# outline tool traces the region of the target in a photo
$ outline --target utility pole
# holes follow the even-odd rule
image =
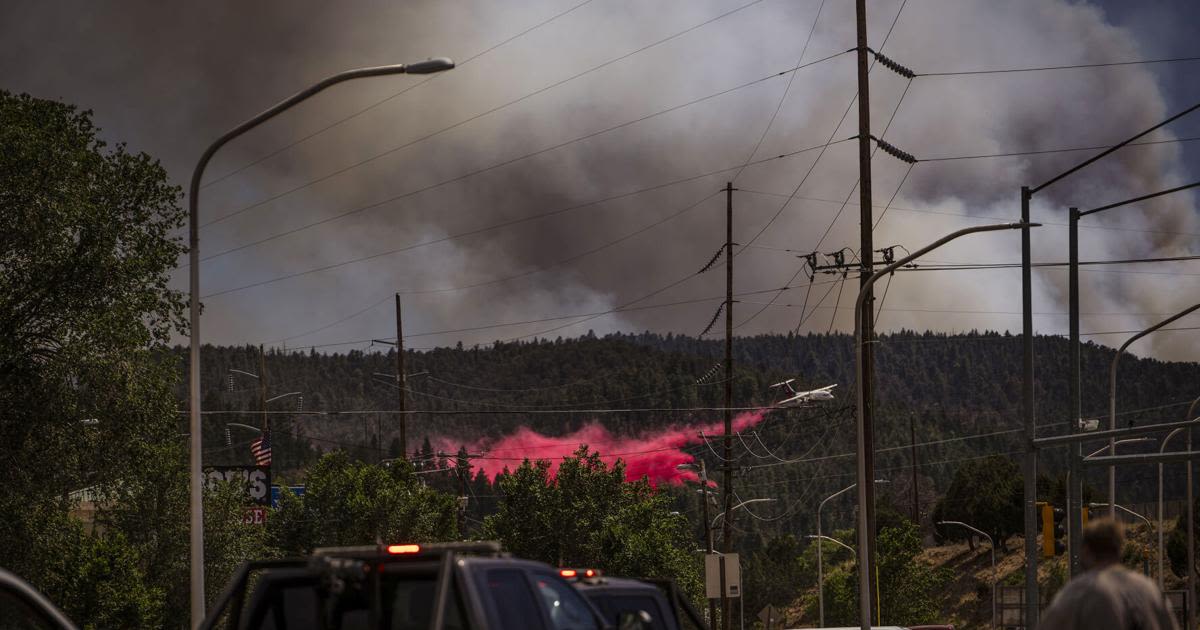
[[[1079,209],[1072,207],[1069,211],[1069,345],[1068,349],[1069,363],[1069,383],[1068,434],[1077,434],[1080,430],[1081,408],[1080,344],[1078,256],[1078,235]],[[1068,444],[1068,478],[1070,482],[1067,489],[1069,576],[1075,576],[1081,571],[1080,554],[1082,535],[1082,498],[1083,476],[1080,464],[1080,444]],[[1110,439],[1109,455],[1116,455]]]
[[[258,382],[259,386],[260,408],[260,415],[261,427],[265,434],[269,429],[268,425],[267,402],[267,382],[265,366],[265,354],[263,345],[260,343],[259,364],[259,375]]]
[[[873,235],[870,110],[869,95],[867,23],[865,0],[856,0],[857,69],[859,128],[860,250],[859,254],[862,265],[860,276],[860,290],[866,289],[864,304],[858,324],[862,333],[862,350],[858,376],[862,387],[861,410],[863,420],[860,428],[862,447],[860,455],[866,460],[859,465],[858,493],[859,509],[864,511],[866,528],[858,533],[860,548],[865,549],[866,564],[860,564],[860,624],[864,630],[871,626],[871,612],[875,607],[875,574],[870,568],[875,566],[875,518],[873,413],[874,335],[874,310],[870,279],[873,272]]]
[[[406,426],[407,422],[406,405],[406,382],[404,362],[404,353],[401,300],[401,295],[398,291],[395,295],[396,333],[397,338],[395,347],[396,353],[396,377],[398,401],[399,431],[399,438],[400,456],[402,460],[408,461]],[[380,443],[377,447],[381,447]]]
[[[723,554],[732,552],[733,459],[732,452],[732,390],[733,368],[732,350],[733,320],[733,262],[732,219],[732,194],[734,190],[731,182],[727,182],[725,189],[727,198],[726,227],[726,285],[725,317],[726,323],[725,347],[724,430],[724,485]],[[731,630],[730,603],[723,578],[722,581],[722,608],[721,617],[724,630]]]
[[[1026,443],[1022,465],[1024,522],[1025,538],[1025,598],[1024,615],[1025,627],[1031,630],[1036,628],[1040,611],[1040,592],[1037,576],[1038,550],[1036,541],[1037,521],[1036,491],[1037,452],[1032,442],[1036,436],[1036,424],[1034,414],[1034,379],[1031,271],[1030,203],[1032,194],[1028,187],[1021,187],[1021,222],[1026,225],[1021,229],[1022,285],[1022,412]],[[1054,535],[1048,532],[1043,535]]]
[[[918,465],[915,435],[915,414],[910,413],[910,433],[911,455],[913,506],[913,521],[920,529],[919,495],[918,494]]]

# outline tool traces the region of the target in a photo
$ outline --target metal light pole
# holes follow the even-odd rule
[[[1183,317],[1200,308],[1200,302],[1134,335],[1124,342],[1116,352],[1111,363],[1110,371],[1109,420],[1109,430],[1116,429],[1116,395],[1117,369],[1120,358],[1126,349],[1135,341]],[[1108,495],[1109,517],[1115,517],[1116,504],[1115,489],[1115,467],[1111,465],[1108,467],[1109,481]]]
[[[873,508],[870,504],[871,494],[865,490],[868,486],[868,459],[873,454],[867,452],[867,430],[864,415],[865,396],[864,387],[864,332],[861,325],[864,303],[874,283],[880,278],[886,276],[923,255],[957,238],[974,233],[1026,228],[1041,225],[1019,222],[978,226],[955,231],[872,274],[863,284],[855,302],[855,351],[858,374],[856,380],[857,440],[858,505],[859,509],[858,517],[859,592],[860,625],[863,630],[869,630],[871,606],[870,577],[874,568],[874,559],[869,550],[873,528]]]
[[[1164,464],[1159,462],[1158,467],[1157,533],[1157,581],[1160,592],[1164,589],[1164,485],[1163,479]],[[1181,427],[1173,430],[1164,438],[1160,448],[1160,453],[1164,453],[1168,444],[1173,437],[1185,429]]]
[[[823,560],[822,545],[817,543],[818,581],[819,625],[825,627],[823,588]],[[817,531],[816,538],[820,539],[825,538],[822,534],[822,529],[821,512],[825,504],[829,501],[839,496],[856,488],[858,484],[854,483],[823,499],[819,504],[816,513],[816,523]],[[875,480],[875,483],[888,483],[888,480],[881,480]]]
[[[200,375],[200,265],[198,199],[204,170],[215,153],[227,143],[278,114],[335,84],[354,79],[397,74],[429,74],[454,68],[454,62],[446,58],[437,58],[411,64],[399,64],[355,69],[331,76],[293,95],[227,132],[210,145],[201,156],[193,172],[189,189],[189,427],[191,435],[189,470],[190,476],[190,612],[192,627],[198,627],[204,617],[205,605],[204,590],[203,498]]]
[[[1187,598],[1186,602],[1187,620],[1189,630],[1197,627],[1195,575],[1195,542],[1194,531],[1195,497],[1193,487],[1193,475],[1194,461],[1189,459],[1186,463],[1187,468],[1186,481],[1186,491],[1187,499],[1186,508],[1187,538],[1187,560],[1185,564],[1187,575]],[[1192,402],[1187,411],[1186,417],[1189,421],[1194,418],[1194,412],[1198,403],[1200,403],[1200,397]],[[1193,448],[1192,427],[1187,430],[1186,451],[1191,452]]]
[[[997,579],[994,541],[990,535],[974,527],[959,521],[939,521],[938,525],[955,525],[963,527],[988,539],[991,548],[992,580],[991,597],[992,601],[991,624],[994,629],[997,625],[996,604],[996,589]]]
[[[705,461],[700,459],[699,464],[689,463],[680,464],[676,466],[676,470],[693,470],[698,473],[701,484],[699,491],[701,497],[702,523],[705,529],[705,551],[706,555],[714,553],[713,534],[712,528],[708,526],[709,520],[709,508],[708,501],[710,493]],[[716,599],[708,599],[709,609],[709,626],[711,630],[716,627]]]

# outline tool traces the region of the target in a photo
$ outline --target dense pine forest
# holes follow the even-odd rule
[[[427,469],[453,468],[456,462],[439,460],[432,444],[457,444],[485,450],[488,442],[525,427],[553,438],[597,421],[615,436],[642,436],[669,427],[697,427],[720,423],[725,377],[720,363],[723,341],[647,333],[495,344],[485,348],[448,348],[406,353],[407,406],[417,411],[408,422],[408,449]],[[912,510],[914,435],[919,509],[925,521],[960,465],[993,453],[1014,457],[1020,447],[1020,337],[988,332],[954,335],[902,332],[880,338],[878,357],[877,469],[890,482],[880,496],[908,515]],[[837,384],[835,401],[770,412],[763,422],[734,438],[736,490],[740,498],[774,498],[737,522],[747,532],[802,534],[811,531],[816,501],[853,482],[854,424],[851,338],[838,335],[766,335],[735,339],[734,407],[766,406],[785,396],[770,384],[792,377],[801,388]],[[268,398],[296,392],[268,404],[278,479],[299,481],[306,465],[324,452],[341,449],[369,462],[398,456],[397,403],[394,352],[383,346],[343,353],[268,350],[264,358]],[[205,347],[203,357],[204,410],[236,413],[205,415],[207,463],[248,463],[252,429],[227,423],[260,426],[258,380],[232,370],[260,373],[260,353],[256,347]],[[1121,425],[1178,419],[1200,392],[1200,365],[1126,357],[1121,364],[1118,405]],[[1067,343],[1059,337],[1040,337],[1035,342],[1039,434],[1065,432]],[[1085,418],[1105,415],[1111,349],[1089,343],[1083,347],[1083,394]],[[1122,500],[1147,501],[1153,495],[1154,470],[1125,469],[1121,482]],[[720,443],[697,438],[683,448],[716,471],[722,463]],[[483,475],[474,475],[467,491],[475,497],[470,512],[483,515],[493,494]],[[430,482],[459,492],[461,477],[453,470],[429,475]],[[695,497],[668,483],[681,511],[699,511]],[[1050,478],[1059,473],[1061,453],[1042,456],[1040,473]],[[849,519],[848,504],[828,506],[827,518],[844,525]],[[1178,475],[1168,475],[1167,497],[1179,495]],[[522,453],[507,452],[514,468]],[[603,455],[606,444],[593,444]]]

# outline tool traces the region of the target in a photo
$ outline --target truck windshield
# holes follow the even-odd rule
[[[367,581],[359,587],[348,585],[340,595],[326,594],[319,586],[319,578],[305,572],[301,575],[264,575],[257,589],[247,614],[248,628],[267,630],[320,630],[324,629],[365,630],[369,628],[371,600]],[[380,591],[380,627],[395,630],[426,630],[430,622],[436,597],[436,573],[432,571],[417,571],[388,567],[383,575]],[[443,627],[448,630],[466,630],[465,617],[456,585],[451,581]]]
[[[662,611],[655,597],[648,595],[624,594],[589,594],[589,598],[611,624],[618,626],[622,613],[644,611],[650,615],[651,621],[650,627],[654,630],[668,630]]]

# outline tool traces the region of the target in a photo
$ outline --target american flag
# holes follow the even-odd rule
[[[272,452],[269,430],[264,430],[262,436],[251,443],[251,451],[258,466],[271,466]]]

